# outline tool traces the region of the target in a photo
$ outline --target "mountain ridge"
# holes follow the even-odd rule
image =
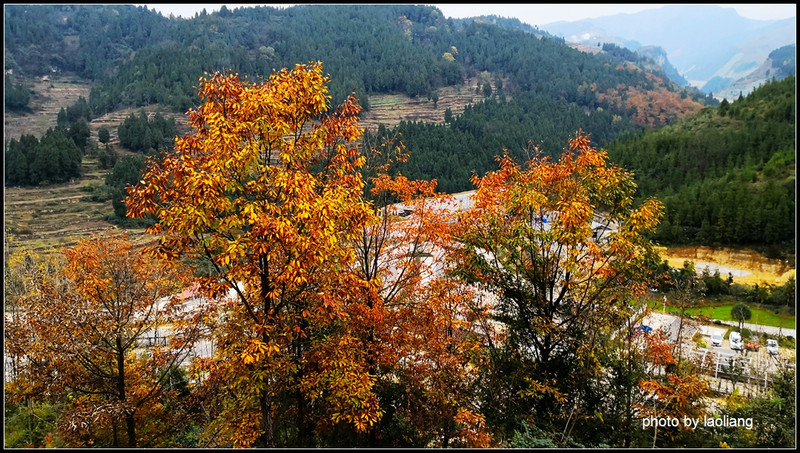
[[[796,42],[796,19],[760,20],[742,18],[734,9],[711,5],[669,5],[661,8],[630,14],[620,14],[570,22],[561,21],[543,25],[542,30],[570,41],[575,41],[590,45],[600,42],[612,42],[636,50],[643,46],[654,45],[664,48],[670,60],[680,74],[695,86],[702,87],[715,77],[738,80],[766,61],[771,51]],[[714,91],[710,88],[702,90],[707,93]]]

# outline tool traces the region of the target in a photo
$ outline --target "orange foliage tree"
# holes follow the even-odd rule
[[[181,275],[162,262],[145,255],[124,235],[86,239],[63,252],[63,266],[53,273],[44,269],[33,276],[32,287],[17,299],[19,315],[8,324],[7,341],[17,357],[17,374],[6,388],[11,400],[32,397],[66,402],[66,408],[59,421],[59,431],[63,441],[70,446],[169,446],[170,439],[187,419],[188,412],[176,389],[169,384],[182,363],[187,358],[199,331],[177,301],[167,297],[180,287]],[[162,343],[144,347],[148,339],[168,327],[172,333]]]
[[[710,387],[707,379],[688,364],[679,364],[672,353],[673,345],[668,342],[663,332],[659,330],[645,337],[646,347],[645,360],[650,364],[647,377],[638,382],[643,394],[643,401],[634,403],[633,407],[637,409],[641,418],[666,419],[681,420],[677,427],[669,425],[661,429],[662,433],[673,440],[683,432],[693,430],[694,426],[688,426],[684,421],[684,417],[702,422],[702,417],[706,414],[704,398],[710,394]],[[659,427],[657,423],[650,423],[653,427],[653,440],[652,447],[655,448],[658,439]],[[683,446],[698,445],[697,439]],[[691,437],[690,433],[685,437]],[[686,370],[687,365],[690,369]]]
[[[175,152],[150,163],[142,182],[129,190],[128,213],[132,216],[154,215],[158,222],[148,231],[161,235],[158,254],[169,259],[187,258],[209,262],[215,271],[202,279],[202,285],[212,296],[234,291],[234,300],[219,307],[221,320],[214,323],[216,357],[198,363],[206,385],[216,389],[216,414],[206,433],[211,444],[242,446],[309,445],[311,433],[344,423],[363,433],[379,419],[381,414],[373,389],[374,382],[359,341],[345,327],[363,283],[348,271],[355,260],[350,246],[372,213],[363,199],[364,182],[361,171],[364,161],[353,144],[362,134],[357,121],[360,108],[353,96],[329,114],[328,78],[322,74],[322,64],[314,62],[279,71],[260,83],[252,83],[233,73],[201,78],[199,94],[204,103],[189,113],[193,132],[176,141]]]
[[[636,185],[631,174],[609,163],[606,152],[592,147],[588,136],[580,131],[557,161],[535,155],[524,168],[507,156],[499,159],[500,169],[473,180],[477,188],[473,208],[460,217],[458,240],[463,244],[463,277],[497,297],[492,313],[505,331],[505,342],[492,344],[491,352],[494,374],[486,387],[499,424],[507,423],[508,435],[519,427],[503,413],[525,413],[525,407],[534,409],[542,422],[565,414],[568,425],[576,423],[581,394],[589,383],[600,379],[600,366],[593,352],[602,333],[622,324],[629,315],[628,302],[631,292],[639,290],[645,259],[654,252],[645,235],[658,224],[663,208],[656,199],[647,200],[637,207],[632,204]]]
[[[653,84],[652,88],[644,91],[632,86],[620,84],[597,95],[599,102],[606,102],[615,107],[624,109],[630,113],[634,122],[638,125],[652,128],[663,126],[698,112],[703,108],[703,103],[696,101],[684,93],[676,92],[669,89],[661,78],[649,73],[645,73],[645,77]],[[624,65],[618,65],[616,69],[622,71],[643,72],[640,68],[629,64]]]
[[[474,331],[484,313],[471,310],[475,293],[450,276],[456,263],[449,254],[452,242],[453,199],[435,192],[436,181],[410,181],[401,174],[389,177],[388,170],[392,160],[405,160],[404,146],[391,140],[379,146],[372,146],[366,152],[369,170],[375,174],[370,180],[370,193],[375,215],[363,229],[354,245],[357,260],[352,272],[366,284],[360,297],[363,303],[352,317],[351,327],[362,340],[370,366],[370,373],[375,375],[384,401],[396,400],[389,419],[382,422],[382,426],[395,426],[403,420],[415,429],[407,435],[426,445],[451,446],[488,446],[490,437],[472,403],[477,374],[476,352],[482,338]],[[383,434],[377,428],[370,430],[368,446],[391,445],[382,443]],[[467,428],[473,435],[464,437],[458,433]]]

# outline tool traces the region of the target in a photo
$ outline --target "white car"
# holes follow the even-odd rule
[[[722,346],[723,339],[723,335],[719,333],[713,333],[711,337],[711,345],[717,347]]]
[[[743,342],[741,336],[739,332],[731,332],[729,335],[729,342],[731,350],[737,350],[741,351],[743,348]]]
[[[778,353],[778,344],[776,340],[774,339],[768,339],[766,349],[769,355],[777,355]]]

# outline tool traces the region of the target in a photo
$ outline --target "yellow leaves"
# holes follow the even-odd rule
[[[227,266],[229,265],[231,261],[230,259],[230,255],[226,254],[225,255],[221,255],[216,258],[217,263],[221,266]]]
[[[579,148],[581,151],[576,158],[576,165],[580,168],[591,168],[595,171],[601,171],[605,167],[608,156],[606,150],[598,151],[592,148],[588,145],[580,145]]]
[[[652,393],[657,395],[661,398],[663,398],[670,393],[670,389],[664,386],[656,380],[645,380],[641,379],[639,383],[639,387],[646,392]]]
[[[570,200],[566,200],[560,204],[559,208],[558,223],[565,231],[573,234],[577,233],[582,229],[587,232],[588,223],[592,215],[592,208],[585,199],[574,199]]]
[[[528,384],[529,388],[519,391],[520,395],[536,399],[540,399],[545,395],[549,395],[559,402],[565,402],[567,395],[557,390],[556,382],[552,380],[544,383],[537,380],[526,377],[525,380]]]
[[[334,423],[348,423],[358,432],[364,432],[379,421],[382,414],[376,397],[372,391],[375,380],[369,373],[363,360],[363,345],[353,336],[344,335],[337,337],[332,337],[318,343],[314,349],[308,353],[308,357],[313,365],[313,371],[304,376],[301,387],[305,393],[317,398],[324,398],[329,420]]]
[[[664,212],[664,204],[653,198],[647,200],[636,210],[631,214],[626,223],[626,227],[633,231],[651,231],[658,225]]]
[[[576,150],[584,153],[588,151],[592,151],[590,140],[590,135],[584,134],[582,130],[579,130],[575,137],[569,140],[569,148],[572,150]]]
[[[464,408],[459,408],[453,420],[462,427],[458,435],[464,439],[465,448],[488,448],[492,447],[492,437],[487,428],[485,418],[480,414],[476,414],[471,411]]]
[[[280,347],[274,342],[265,343],[258,339],[249,339],[245,341],[244,350],[240,353],[240,357],[244,364],[247,365],[253,364],[261,361],[266,357],[268,358],[280,352]]]

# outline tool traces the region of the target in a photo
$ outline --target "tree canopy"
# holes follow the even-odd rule
[[[6,326],[16,375],[7,390],[17,404],[27,398],[52,398],[65,404],[64,412],[58,420],[61,438],[72,446],[127,447],[169,446],[173,435],[189,416],[189,408],[180,398],[180,390],[173,382],[199,333],[197,323],[188,320],[199,314],[182,310],[182,301],[169,298],[181,287],[182,277],[166,263],[141,253],[125,235],[106,238],[97,237],[80,241],[76,246],[64,249],[63,260],[55,259],[50,272],[35,268],[27,268],[30,289],[21,292],[15,303],[19,312]],[[147,350],[141,348],[142,344],[154,339],[160,328],[165,335],[163,346],[157,343]]]

